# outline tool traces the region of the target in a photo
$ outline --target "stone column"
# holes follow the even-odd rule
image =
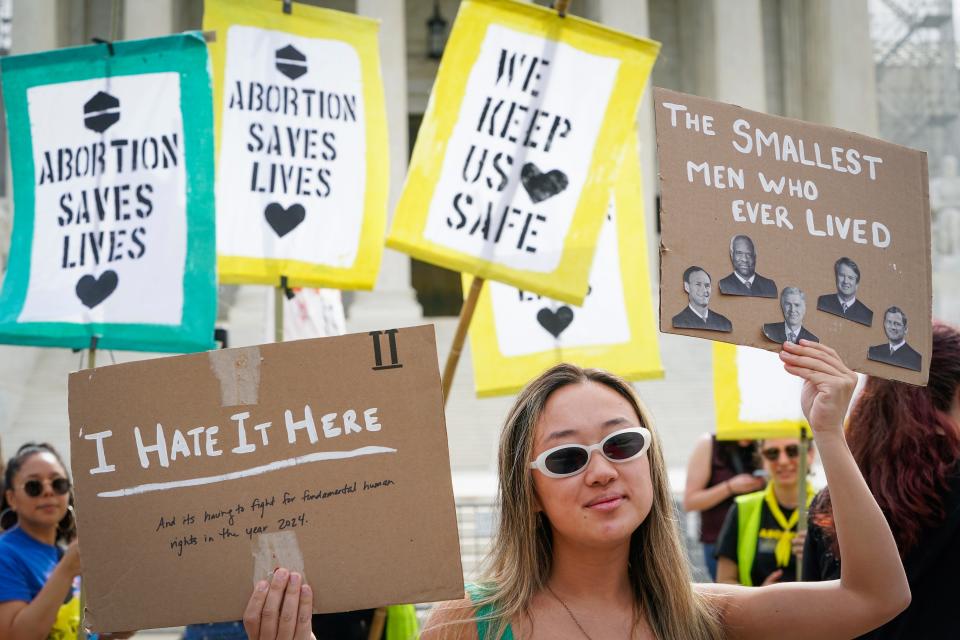
[[[803,31],[804,0],[780,0],[780,50],[782,65],[779,71],[783,87],[782,102],[782,115],[792,118],[804,119],[804,90],[803,81],[806,44]]]
[[[0,436],[3,440],[4,455],[10,456],[21,443],[36,436],[18,428],[19,422],[17,418],[26,396],[30,391],[34,370],[42,352],[40,348],[0,345],[0,362],[4,363],[0,370]],[[16,2],[13,7],[11,54],[22,54],[55,49],[61,45],[61,36],[66,24],[64,6],[59,0],[31,0]],[[12,199],[8,197],[0,201],[0,234],[3,234],[4,254],[10,231]],[[6,193],[12,195],[9,158],[5,177],[8,187]],[[0,268],[6,270],[6,254]]]
[[[761,111],[766,111],[766,103],[762,9],[760,0],[711,0],[712,20],[707,22],[705,26],[712,31],[708,39],[713,47],[702,47],[703,58],[701,64],[708,65],[705,81],[712,84],[710,96],[719,101],[737,104],[746,108]]]
[[[31,0],[27,2],[15,2],[13,9],[12,54],[20,54],[53,49],[60,47],[60,34],[63,27],[64,17],[62,3],[57,0]]]
[[[656,204],[658,185],[656,159],[656,147],[652,93],[652,82],[648,79],[638,112],[637,121],[646,232],[649,247],[648,256],[649,267],[655,290],[659,275],[657,246],[660,241],[656,230],[658,212]],[[649,10],[647,0],[628,3],[617,0],[600,0],[592,6],[593,12],[590,17],[603,24],[640,37],[650,38]]]
[[[802,93],[805,119],[873,136],[878,135],[877,101],[873,49],[870,38],[867,0],[849,0],[842,2],[827,0],[809,0],[803,4],[803,24],[795,27],[802,28],[805,36],[803,86]]]
[[[175,22],[175,9],[173,0],[126,0],[123,14],[122,39],[128,40],[148,38],[171,34],[179,30]]]
[[[388,205],[388,228],[406,176],[408,152],[408,133],[405,1],[357,0],[356,13],[380,20],[380,55],[387,115],[387,126],[389,138],[390,182]],[[412,325],[422,321],[422,310],[410,285],[410,257],[385,248],[377,284],[373,292],[358,292],[348,310],[348,329],[352,331]]]

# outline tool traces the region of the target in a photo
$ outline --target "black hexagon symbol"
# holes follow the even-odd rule
[[[290,44],[276,51],[276,67],[278,71],[293,81],[303,75],[307,72],[307,63],[306,56]]]
[[[102,133],[107,129],[118,121],[120,117],[120,104],[117,98],[107,93],[100,91],[84,104],[84,123],[87,128],[98,133]]]

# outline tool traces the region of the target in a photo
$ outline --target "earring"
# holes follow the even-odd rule
[[[68,505],[67,513],[58,524],[58,531],[63,534],[68,534],[75,530],[76,526],[76,519],[73,505]],[[67,521],[66,525],[63,524]]]
[[[13,509],[9,507],[0,513],[0,530],[6,531],[15,525],[17,521],[17,513]]]

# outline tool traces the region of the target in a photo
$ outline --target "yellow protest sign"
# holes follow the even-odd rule
[[[574,304],[583,302],[596,241],[642,91],[659,49],[658,43],[633,37],[569,15],[562,19],[556,12],[532,4],[501,0],[465,0],[460,6],[418,137],[387,245],[422,260]]]
[[[204,29],[217,31],[217,38],[210,48],[214,77],[217,174],[216,188],[218,264],[221,282],[278,284],[285,275],[290,285],[372,289],[379,268],[385,224],[388,181],[388,143],[376,21],[354,15],[297,4],[292,14],[284,14],[278,2],[267,0],[205,0]]]
[[[778,354],[750,347],[713,342],[713,355],[714,394],[716,414],[716,437],[721,440],[799,437],[801,427],[811,435],[800,406],[801,379],[785,372]]]
[[[493,282],[481,292],[470,333],[476,392],[480,397],[515,393],[540,372],[559,362],[573,362],[581,366],[604,368],[632,380],[662,377],[663,373],[659,352],[649,276],[640,169],[634,132],[631,136],[600,233],[589,277],[589,291],[582,306],[575,307],[500,283]],[[470,277],[464,276],[464,291],[469,290]]]

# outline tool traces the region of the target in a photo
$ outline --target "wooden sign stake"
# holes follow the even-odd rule
[[[807,488],[808,480],[807,476],[808,470],[807,458],[809,449],[809,440],[805,429],[801,427],[798,466],[799,482],[799,493],[797,529],[798,534],[807,531]],[[797,554],[796,575],[796,581],[802,581],[802,554]]]
[[[367,640],[380,640],[386,623],[387,611],[386,607],[380,607],[375,610]]]
[[[468,329],[474,313],[485,279],[481,277],[474,277],[470,290],[461,310],[459,321],[451,348],[447,358],[442,379],[443,400],[445,407],[448,400],[454,377]]]
[[[283,341],[284,311],[284,298],[291,299],[295,296],[289,285],[287,276],[281,276],[279,286],[275,289],[274,312],[275,332],[274,330],[275,340],[278,343]]]
[[[86,594],[85,586],[81,577],[81,583],[79,599],[80,619],[76,636],[78,640],[87,640],[87,633],[85,629],[84,621],[85,615]],[[98,341],[98,336],[93,335],[90,340],[90,345],[88,349],[87,369],[93,369],[96,365],[96,352]],[[76,512],[73,517],[76,518]]]

